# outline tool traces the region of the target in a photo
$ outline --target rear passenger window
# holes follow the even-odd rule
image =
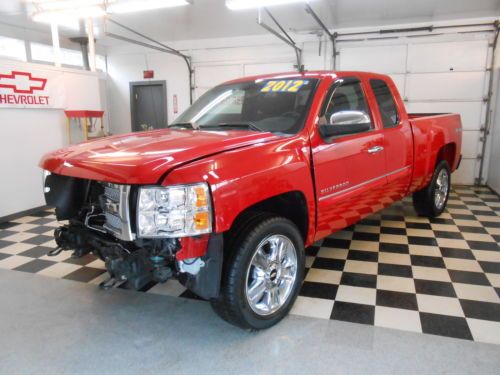
[[[396,105],[393,98],[392,94],[389,88],[386,83],[382,80],[371,80],[370,84],[375,96],[378,105],[382,120],[384,128],[391,128],[397,126],[399,123],[399,116]]]

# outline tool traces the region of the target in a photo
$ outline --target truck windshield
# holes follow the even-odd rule
[[[183,127],[206,130],[226,130],[231,129],[273,132],[277,133],[294,134],[298,133],[303,127],[318,80],[314,79],[307,79],[290,78],[286,79],[273,79],[221,85],[214,88],[203,95],[189,108],[172,123],[169,127]]]

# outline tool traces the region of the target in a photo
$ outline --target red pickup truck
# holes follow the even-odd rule
[[[319,71],[268,75],[239,79],[217,86],[202,96],[173,123],[164,129],[116,136],[72,146],[45,155],[39,164],[45,171],[45,196],[48,204],[56,207],[57,218],[69,222],[54,231],[58,247],[50,255],[72,249],[76,257],[92,252],[104,261],[111,277],[100,286],[106,288],[125,282],[139,290],[152,281],[163,282],[175,278],[197,295],[209,300],[217,313],[231,323],[244,328],[257,329],[267,328],[281,320],[289,311],[296,298],[304,276],[304,261],[308,246],[411,194],[417,214],[433,217],[441,214],[445,208],[450,188],[450,174],[459,167],[461,156],[461,121],[458,114],[409,115],[392,80],[384,75],[360,72]]]

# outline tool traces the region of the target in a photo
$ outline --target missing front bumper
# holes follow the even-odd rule
[[[105,266],[111,278],[101,285],[107,289],[118,283],[127,283],[128,288],[140,290],[150,282],[158,282],[163,283],[172,278],[176,278],[187,288],[200,297],[207,299],[219,297],[223,260],[223,234],[211,234],[209,239],[206,253],[198,259],[204,264],[195,275],[188,272],[180,272],[175,255],[181,248],[180,242],[175,239],[169,239],[129,242],[122,242],[111,236],[90,230],[79,223],[71,223],[55,230],[56,243],[63,250],[73,250],[73,257],[80,257],[92,252],[105,262]]]

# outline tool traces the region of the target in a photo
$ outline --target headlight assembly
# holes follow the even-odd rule
[[[206,183],[200,183],[189,185],[180,185],[165,187],[141,187],[138,194],[137,213],[137,236],[143,238],[155,238],[162,237],[166,238],[191,236],[209,233],[212,231],[212,214],[209,188]]]

